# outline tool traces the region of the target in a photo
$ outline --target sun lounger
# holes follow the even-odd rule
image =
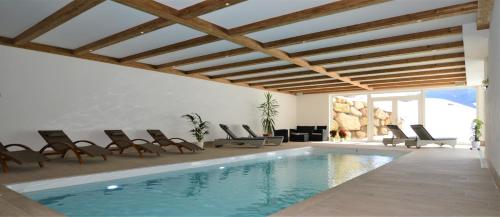
[[[183,148],[193,152],[200,150],[204,150],[203,149],[197,145],[180,138],[169,138],[165,136],[161,130],[157,130],[149,129],[147,131],[151,136],[154,140],[152,141],[160,146],[160,147],[172,145],[176,146],[181,153],[184,153],[182,149]]]
[[[456,138],[435,138],[431,136],[429,132],[425,129],[423,125],[411,125],[411,127],[415,132],[417,134],[418,138],[417,140],[408,140],[404,143],[408,148],[412,146],[416,146],[418,148],[425,145],[430,144],[437,144],[441,146],[447,144],[453,147],[455,147],[457,140]]]
[[[409,137],[396,125],[387,125],[387,128],[392,132],[393,136],[390,138],[383,138],[383,144],[386,146],[390,144],[393,146],[395,146],[400,143],[405,143],[407,139],[408,140],[416,140],[416,137]]]
[[[105,160],[107,160],[106,154],[107,155],[111,154],[111,152],[102,147],[97,145],[90,141],[85,140],[73,141],[61,130],[40,130],[39,133],[47,143],[39,152],[46,155],[51,154],[46,152],[47,148],[51,148],[55,154],[60,154],[61,158],[64,158],[68,151],[72,151],[76,156],[80,164],[84,163],[80,155],[87,155],[91,157],[100,156]],[[77,146],[78,143],[86,143],[90,145],[84,146]]]
[[[2,171],[7,174],[9,167],[8,169],[7,161],[12,161],[18,164],[31,163],[38,163],[39,167],[44,167],[43,162],[50,160],[43,155],[22,144],[10,144],[5,146],[0,142],[0,159],[2,167]],[[11,147],[17,147],[23,149],[21,150],[11,151],[7,149]]]
[[[265,139],[265,144],[268,145],[281,145],[281,144],[283,141],[284,137],[282,136],[269,136],[261,137],[257,136],[253,130],[247,125],[243,124],[242,126],[249,134],[251,139],[252,138],[256,138]]]
[[[217,139],[213,142],[216,148],[217,147],[221,147],[224,145],[233,145],[242,146],[259,147],[263,146],[265,143],[265,139],[261,138],[245,138],[237,137],[226,125],[220,124],[220,128],[227,134],[227,138],[225,139]]]
[[[124,150],[130,148],[134,148],[138,153],[141,158],[144,152],[155,153],[159,156],[161,151],[162,152],[164,151],[161,147],[150,142],[144,139],[131,139],[121,130],[104,130],[105,134],[113,141],[105,148],[110,150],[112,146],[116,146],[118,149],[120,154],[122,154]],[[139,144],[134,143],[138,141],[144,142]]]

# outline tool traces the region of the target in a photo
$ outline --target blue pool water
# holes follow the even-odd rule
[[[384,155],[368,155],[336,152],[331,149],[325,150],[313,149],[297,156],[275,155],[262,158],[234,163],[124,179],[47,190],[25,193],[29,197],[43,204],[68,216],[248,216],[266,216],[335,186],[387,163],[393,160],[396,156]]]

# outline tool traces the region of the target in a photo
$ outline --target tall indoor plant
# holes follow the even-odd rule
[[[204,142],[203,140],[205,136],[209,134],[208,127],[208,123],[207,121],[203,121],[200,115],[196,113],[191,113],[193,114],[188,114],[182,115],[182,117],[187,119],[191,124],[193,128],[189,132],[194,136],[198,143],[196,144],[202,148],[203,148]]]
[[[472,122],[472,130],[473,136],[471,144],[472,147],[469,149],[475,149],[479,150],[480,144],[480,138],[482,134],[481,130],[483,125],[484,125],[484,122],[479,119],[474,119]]]
[[[265,96],[265,100],[258,108],[261,112],[261,121],[264,132],[268,135],[272,135],[275,123],[274,119],[278,116],[278,111],[279,105],[277,100],[273,98],[272,94],[268,92],[263,96]]]

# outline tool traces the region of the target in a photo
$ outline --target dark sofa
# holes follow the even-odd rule
[[[297,128],[295,129],[290,129],[290,141],[298,141],[302,142],[311,141],[326,141],[328,140],[328,136],[327,127],[325,126],[297,126]]]

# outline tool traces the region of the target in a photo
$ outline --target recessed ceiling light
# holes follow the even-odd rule
[[[231,4],[229,3],[225,3],[226,6],[229,6]]]
[[[90,49],[89,52],[92,52],[94,50]]]
[[[418,22],[422,22],[422,20],[420,19],[418,20],[416,21]]]
[[[145,33],[141,31],[140,34],[144,34]]]

